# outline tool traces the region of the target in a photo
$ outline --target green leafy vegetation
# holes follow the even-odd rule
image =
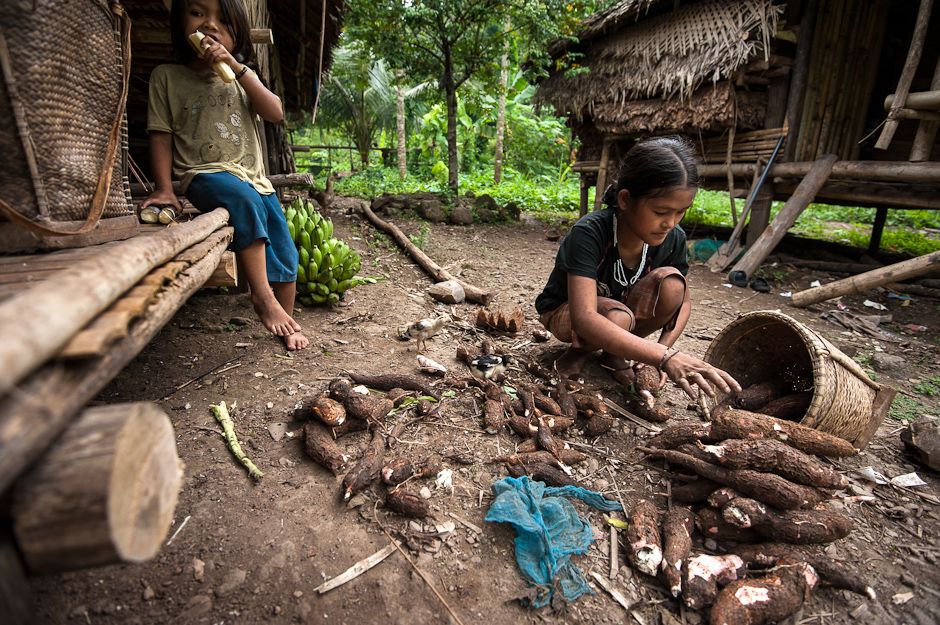
[[[935,406],[929,406],[917,400],[906,395],[898,394],[894,399],[889,410],[888,416],[893,419],[901,421],[911,421],[926,415],[940,416],[940,410]]]
[[[930,397],[934,397],[940,395],[940,376],[933,376],[914,385],[914,390],[923,395]]]

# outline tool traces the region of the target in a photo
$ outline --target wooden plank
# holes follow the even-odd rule
[[[68,362],[50,362],[19,383],[15,389],[0,397],[0,492],[4,492],[26,467],[41,455],[89,400],[95,397],[126,364],[131,361],[162,328],[185,302],[205,281],[217,265],[226,246],[220,244],[165,288],[143,317],[133,325],[128,336],[115,344],[99,358]]]
[[[228,226],[215,232],[205,240],[180,254],[170,263],[167,269],[152,273],[159,278],[145,282],[129,291],[72,338],[57,356],[63,359],[74,359],[100,356],[112,343],[127,336],[129,324],[141,315],[153,300],[165,281],[174,279],[178,273],[203,256],[220,243],[228,244],[231,240],[233,229]]]
[[[6,393],[20,380],[58,352],[72,336],[156,266],[160,265],[187,248],[204,239],[228,221],[228,211],[217,209],[190,222],[169,228],[154,236],[131,239],[78,263],[72,268],[0,303],[0,393]]]
[[[837,160],[836,155],[827,155],[817,160],[813,168],[801,183],[771,224],[767,226],[756,241],[751,245],[746,253],[732,268],[732,272],[743,271],[749,279],[761,263],[773,250],[790,228],[801,213],[813,200],[816,194],[828,178],[829,174]]]
[[[234,288],[239,286],[237,263],[235,253],[228,249],[223,255],[218,266],[204,286],[205,287],[218,287],[222,286]]]

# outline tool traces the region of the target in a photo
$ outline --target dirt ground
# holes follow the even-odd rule
[[[338,235],[362,254],[364,274],[388,279],[352,290],[338,308],[302,309],[297,316],[313,340],[310,350],[289,356],[255,319],[245,295],[205,290],[194,296],[150,345],[98,398],[101,403],[154,400],[171,416],[185,473],[170,540],[154,560],[34,579],[40,623],[148,624],[165,623],[447,623],[448,613],[429,585],[433,585],[464,624],[637,622],[642,625],[707,622],[707,614],[681,609],[659,582],[634,572],[622,561],[614,584],[632,605],[632,618],[600,587],[559,613],[522,607],[516,599],[528,590],[514,560],[511,530],[482,521],[492,498],[491,484],[506,474],[501,466],[483,461],[512,449],[519,438],[507,431],[492,437],[481,432],[472,392],[445,399],[441,417],[409,428],[388,455],[418,458],[437,452],[454,472],[453,492],[427,482],[437,523],[451,527],[418,526],[378,506],[378,495],[368,491],[348,506],[341,501],[339,480],[305,456],[299,422],[290,420],[294,406],[346,370],[365,373],[416,372],[415,345],[398,339],[398,327],[434,313],[451,313],[458,319],[428,341],[426,354],[454,371],[465,367],[454,359],[457,342],[478,343],[480,338],[467,328],[476,306],[437,307],[424,293],[431,281],[388,241],[341,209],[330,210]],[[855,520],[855,531],[824,551],[848,562],[877,591],[877,600],[821,587],[791,623],[935,624],[940,621],[940,485],[938,475],[904,455],[899,438],[902,422],[888,418],[864,453],[835,463],[852,484],[835,502]],[[780,292],[804,289],[812,280],[832,277],[776,266],[771,275],[777,281],[771,294],[723,286],[724,278],[697,264],[689,274],[694,314],[678,347],[701,356],[712,338],[741,312],[776,308],[817,330],[852,357],[876,371],[879,380],[896,386],[912,412],[937,411],[937,399],[918,394],[915,387],[940,375],[938,301],[919,297],[907,304],[876,292],[841,300],[861,314],[878,313],[861,305],[866,298],[888,306],[894,341],[851,332],[819,317],[836,307],[830,302],[804,311],[790,307]],[[547,239],[552,227],[526,218],[520,225],[430,226],[423,248],[431,257],[464,280],[495,291],[500,307],[522,306],[527,318],[523,334],[494,338],[501,351],[536,358],[549,365],[561,349],[559,342],[533,343],[531,332],[539,327],[532,302],[548,275],[558,243]],[[634,447],[649,437],[647,430],[620,419],[612,431],[595,440],[573,431],[565,438],[587,446],[592,459],[575,469],[580,484],[630,502],[666,490],[662,474],[641,463]],[[356,580],[320,596],[314,588],[389,544],[383,529],[398,538],[406,531],[408,556],[427,576],[426,582],[398,552]],[[237,404],[235,426],[245,449],[266,475],[254,484],[228,452],[208,408],[221,400]],[[577,504],[599,537],[587,555],[574,558],[581,570],[609,575],[608,531],[600,513]],[[871,465],[889,477],[915,471],[929,484],[909,490],[866,482],[855,470]],[[622,404],[623,398],[604,371],[593,363],[585,372],[585,382]],[[673,387],[666,394],[677,421],[698,419],[685,396]],[[364,431],[338,440],[355,459],[369,437]],[[422,238],[420,222],[397,219],[403,229]],[[843,496],[874,495],[871,502],[845,502]],[[454,454],[474,459],[471,465],[456,464]],[[509,380],[527,378],[526,371],[509,371]],[[927,331],[906,329],[905,324],[926,325]]]

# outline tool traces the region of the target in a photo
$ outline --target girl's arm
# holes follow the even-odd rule
[[[264,85],[254,71],[249,70],[237,79],[247,94],[253,108],[264,120],[273,123],[279,123],[284,120],[282,103],[279,98]],[[227,64],[234,71],[237,77],[246,67],[237,61],[226,48],[208,34],[204,39],[205,52],[203,58],[211,65],[220,62]]]
[[[642,338],[627,331],[597,312],[596,281],[590,278],[568,274],[569,306],[572,328],[587,345],[604,345],[604,350],[616,356],[641,362],[659,368],[665,359],[663,371],[690,396],[694,397],[693,385],[697,385],[710,396],[714,395],[713,384],[726,393],[740,390],[738,383],[727,373],[689,354],[675,350],[663,344]],[[690,308],[688,297],[682,306],[676,328],[676,339],[688,320]]]
[[[150,147],[151,169],[155,182],[155,190],[142,202],[141,209],[150,205],[172,205],[178,213],[182,210],[179,201],[173,190],[171,173],[172,165],[173,137],[171,133],[150,131]]]

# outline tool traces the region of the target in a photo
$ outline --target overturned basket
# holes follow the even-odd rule
[[[768,381],[783,381],[792,392],[812,390],[812,402],[799,423],[847,439],[858,449],[863,449],[881,424],[896,391],[871,380],[858,364],[825,339],[789,316],[773,311],[755,311],[741,316],[724,328],[712,342],[704,356],[707,362],[728,372],[744,387]],[[710,407],[724,399],[720,392]]]

